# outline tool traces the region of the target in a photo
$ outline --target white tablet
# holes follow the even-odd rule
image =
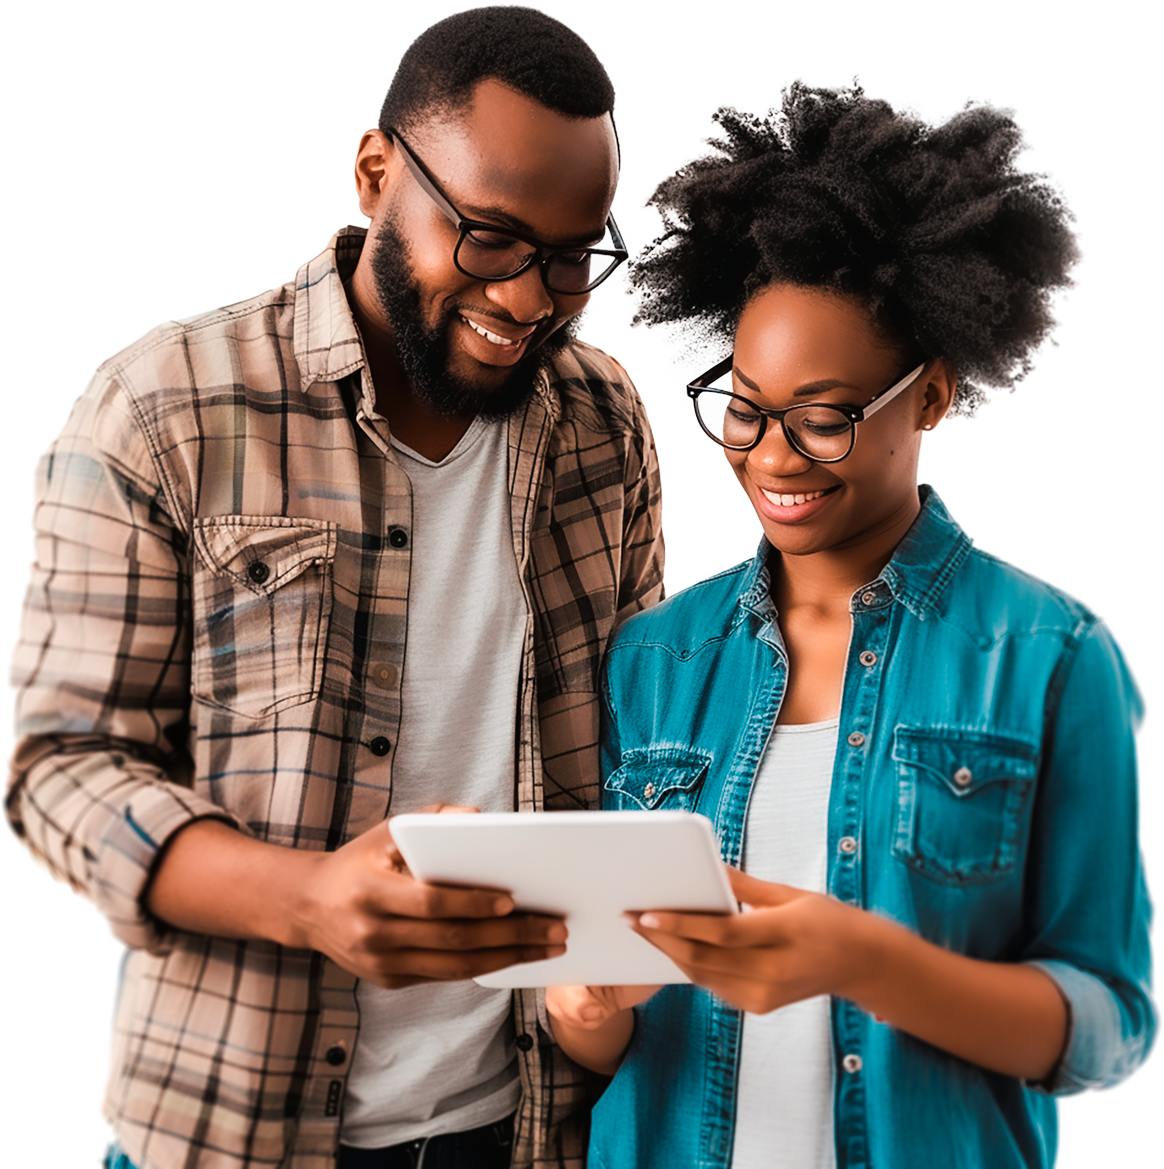
[[[622,985],[684,983],[689,979],[662,953],[630,929],[624,912],[662,909],[730,913],[737,911],[710,822],[704,816],[680,811],[580,812],[547,813],[401,814],[391,820],[393,837],[412,873],[425,882],[479,886],[509,890],[519,909],[564,915],[569,932],[566,953],[547,961],[519,964],[476,979],[489,987],[528,987],[558,985]]]

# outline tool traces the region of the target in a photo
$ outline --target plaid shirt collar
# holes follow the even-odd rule
[[[366,365],[363,345],[347,299],[346,285],[353,275],[367,237],[367,228],[348,226],[339,230],[322,253],[303,265],[296,275],[294,316],[295,328],[294,353],[300,369],[302,390],[306,392],[315,382],[335,382]],[[535,383],[534,397],[540,401],[552,425],[560,417],[561,403],[544,371]],[[365,403],[370,415],[373,403]]]

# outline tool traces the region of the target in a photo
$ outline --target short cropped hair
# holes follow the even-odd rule
[[[595,118],[614,111],[614,89],[604,68],[590,47],[566,25],[530,7],[494,6],[469,10],[443,19],[423,32],[405,52],[389,89],[380,114],[379,128],[387,135],[394,128],[402,131],[429,117],[451,115],[468,103],[477,84],[486,78],[498,80],[552,110],[573,118]]]
[[[725,107],[714,116],[725,136],[709,143],[717,151],[680,169],[658,187],[650,202],[661,212],[666,230],[632,268],[632,282],[642,294],[636,322],[681,322],[701,340],[733,335],[739,315],[753,294],[772,283],[784,283],[857,297],[885,338],[923,359],[945,357],[960,378],[954,409],[970,414],[983,398],[981,384],[1009,388],[1030,369],[1032,351],[1054,326],[1049,304],[1053,290],[1069,285],[1068,271],[1078,257],[1067,208],[1043,176],[1018,171],[1013,163],[1023,141],[1010,112],[973,104],[943,124],[934,126],[865,96],[860,87],[834,90],[795,84],[785,91],[781,109],[756,118]]]

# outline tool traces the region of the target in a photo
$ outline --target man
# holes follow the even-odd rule
[[[561,951],[562,924],[520,914],[497,892],[426,888],[409,877],[392,845],[390,814],[436,805],[494,810],[590,807],[597,795],[597,664],[615,622],[661,596],[658,472],[642,406],[619,365],[569,334],[591,291],[626,254],[609,211],[618,174],[612,87],[593,53],[563,25],[527,8],[486,8],[442,20],[411,46],[355,162],[360,204],[372,227],[345,230],[289,284],[256,299],[157,330],[103,366],[41,468],[37,565],[17,659],[20,734],[8,804],[11,822],[39,858],[95,901],[130,948],[118,1005],[107,1109],[121,1147],[110,1163],[148,1169],[276,1165],[297,1169],[509,1164],[528,1165],[581,1165],[587,1083],[540,1024],[537,994],[483,990],[470,977]]]

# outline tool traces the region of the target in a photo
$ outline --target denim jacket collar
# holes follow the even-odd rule
[[[952,577],[970,550],[971,541],[949,514],[937,493],[928,485],[920,485],[921,510],[878,578],[855,592],[853,603],[869,591],[885,592],[887,601],[891,598],[903,604],[918,620],[942,612],[945,593]],[[774,547],[762,537],[757,553],[742,580],[737,609],[753,614],[767,627],[775,623],[777,615],[771,597],[771,573],[769,562]]]

